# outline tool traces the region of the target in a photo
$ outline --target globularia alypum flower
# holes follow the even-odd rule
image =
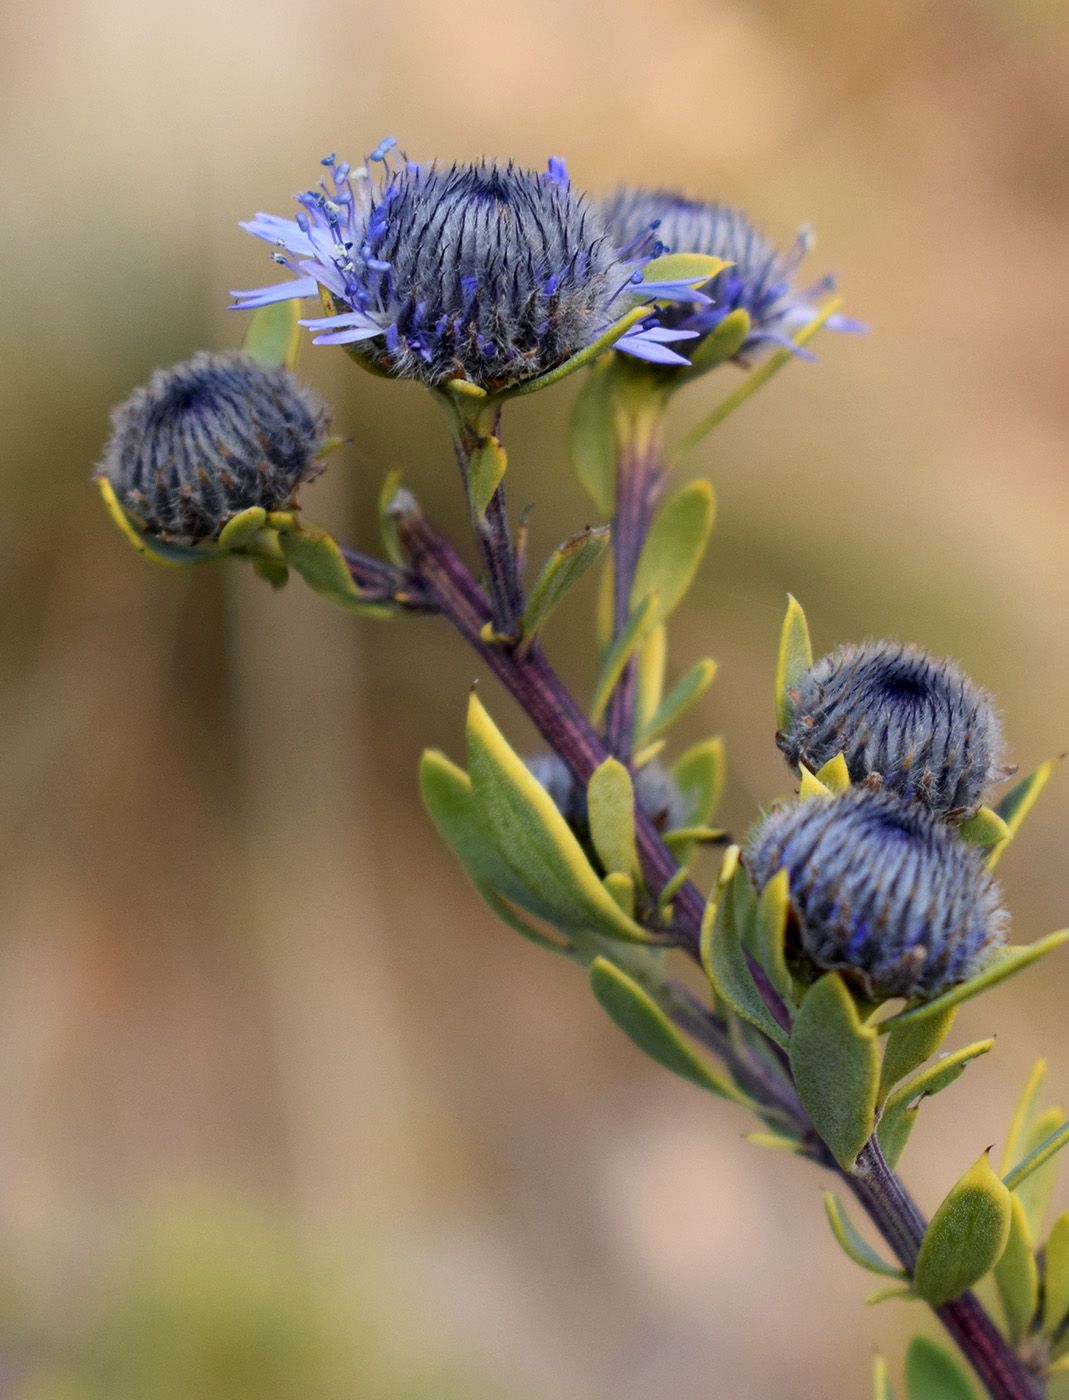
[[[661,832],[677,829],[685,825],[688,815],[687,801],[670,775],[658,763],[650,761],[633,775],[633,787],[636,804]],[[586,795],[562,759],[556,754],[548,753],[533,756],[525,760],[528,768],[550,795],[555,805],[584,844],[589,843]]]
[[[316,457],[324,441],[330,415],[325,404],[285,369],[265,366],[237,352],[199,352],[190,360],[154,373],[149,382],[113,411],[113,432],[94,476],[106,478],[123,508],[148,531],[172,540],[215,540],[230,518],[247,508],[286,509],[293,501],[298,486],[322,471]]]
[[[680,305],[667,309],[660,318],[664,326],[695,331],[704,337],[735,309],[747,311],[752,325],[738,353],[746,356],[763,342],[772,342],[806,356],[790,337],[818,313],[818,299],[834,289],[834,277],[828,276],[801,290],[793,287],[793,276],[812,242],[808,230],[801,230],[788,251],[781,253],[745,213],[726,203],[691,201],[675,191],[621,188],[602,202],[602,211],[614,236],[621,241],[652,227],[669,252],[716,256],[733,264],[700,289],[710,298],[707,304]],[[825,323],[830,329],[862,331],[861,323],[834,313]]]
[[[992,699],[949,660],[936,660],[920,648],[885,641],[864,646],[844,645],[817,661],[790,691],[794,712],[786,729],[777,734],[777,743],[793,768],[803,764],[813,772],[842,751],[852,782],[877,781],[904,799],[918,799],[937,814],[969,816],[990,784],[1010,774],[1001,765],[1002,733]]]
[[[614,240],[596,206],[572,189],[563,161],[553,159],[544,173],[488,161],[444,167],[390,161],[394,140],[383,142],[367,160],[381,171],[377,179],[331,156],[322,160],[327,172],[319,187],[296,196],[300,209],[293,221],[262,212],[241,227],[275,246],[274,261],[289,269],[297,280],[235,293],[237,310],[327,292],[339,314],[302,322],[317,333],[316,344],[351,344],[377,369],[434,385],[459,377],[493,391],[548,373],[591,344],[644,299],[697,295],[689,285],[642,282],[642,269],[663,249],[648,226]],[[619,349],[651,361],[686,364],[668,343],[693,337],[686,329],[666,329],[652,316],[616,342]]]
[[[980,853],[918,803],[906,804],[890,793],[854,787],[839,797],[809,799],[773,810],[749,834],[743,859],[750,879],[759,893],[782,867],[788,872],[792,918],[787,951],[823,970],[838,969],[865,995],[877,999],[896,997],[929,999],[981,971],[985,953],[1005,942],[1008,919],[997,884],[985,870]]]

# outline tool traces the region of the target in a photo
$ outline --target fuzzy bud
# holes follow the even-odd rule
[[[330,415],[325,404],[285,369],[265,366],[237,352],[201,352],[190,360],[154,373],[149,382],[113,411],[113,432],[94,476],[107,478],[123,508],[148,531],[170,540],[214,540],[232,516],[253,506],[276,511],[291,506],[298,486],[322,471],[316,456],[323,444]]]

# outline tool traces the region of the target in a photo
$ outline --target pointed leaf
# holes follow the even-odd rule
[[[630,657],[641,644],[652,626],[656,625],[657,594],[646,598],[632,614],[624,628],[609,648],[604,658],[595,691],[591,709],[592,722],[597,724],[603,716],[613,691]]]
[[[1034,1117],[1039,1093],[1046,1075],[1047,1061],[1041,1057],[1034,1064],[1020,1096],[1017,1100],[1000,1161],[1000,1173],[1003,1177],[1026,1153],[1023,1143]]]
[[[619,909],[591,866],[581,846],[550,797],[505,740],[474,693],[469,700],[467,731],[469,773],[481,822],[500,855],[524,887],[535,892],[555,910],[554,924],[565,932],[598,931],[630,941],[648,942],[647,933]]]
[[[635,901],[635,881],[631,875],[618,871],[607,873],[602,883],[621,910],[629,917],[634,917]]]
[[[634,797],[631,777],[626,767],[616,759],[609,757],[592,774],[587,790],[588,819],[591,837],[601,863],[608,873],[618,872],[629,876],[639,868],[635,843]]]
[[[358,614],[371,617],[388,618],[399,614],[400,608],[382,600],[368,601],[362,598],[352,579],[339,548],[332,538],[323,531],[301,527],[282,530],[279,535],[279,544],[286,563],[296,571],[313,590],[330,601]]]
[[[849,1218],[841,1201],[832,1191],[824,1191],[823,1196],[826,1213],[834,1236],[846,1255],[854,1262],[870,1272],[905,1280],[907,1276],[904,1270],[884,1261],[856,1230]]]
[[[1069,936],[1069,930],[1059,930],[1029,945],[1011,945],[995,950],[983,972],[931,1001],[907,1007],[904,1011],[880,1023],[877,1029],[883,1035],[895,1028],[941,1014],[947,1009],[983,992],[1021,971],[1063,944]]]
[[[673,780],[687,803],[686,824],[705,824],[711,820],[718,806],[724,783],[724,751],[723,740],[717,737],[696,744],[684,753],[670,771]]]
[[[905,1301],[916,1300],[917,1296],[911,1287],[888,1286],[875,1291],[865,1297],[863,1301],[866,1306],[873,1306],[886,1301],[897,1299]]]
[[[924,1337],[918,1336],[911,1343],[906,1358],[906,1380],[910,1400],[975,1400],[973,1389],[956,1361],[941,1348]]]
[[[1048,782],[1059,760],[1046,761],[1004,796],[995,809],[998,815],[1004,820],[1012,834],[1016,834]],[[988,868],[993,869],[1000,858],[1005,844],[993,848],[988,858]]]
[[[696,574],[713,524],[714,508],[712,489],[708,481],[698,480],[685,485],[664,503],[655,516],[637,565],[630,601],[633,612],[648,596],[657,595],[658,600],[651,626],[664,621],[681,601]]]
[[[650,311],[649,306],[640,306],[628,312],[612,325],[599,337],[556,368],[533,379],[524,380],[512,387],[497,394],[499,400],[528,395],[558,382],[595,361],[640,322],[648,318]]]
[[[615,386],[612,357],[607,357],[591,370],[574,402],[569,421],[568,434],[570,453],[580,483],[602,515],[609,517],[614,512],[616,463]]]
[[[590,979],[594,995],[610,1017],[638,1048],[665,1068],[699,1086],[737,1103],[747,1105],[751,1102],[687,1043],[655,1001],[639,984],[606,958],[599,957],[591,964]]]
[[[921,1243],[914,1275],[914,1290],[934,1307],[940,1307],[973,1286],[993,1268],[1003,1253],[1009,1236],[1011,1215],[1010,1193],[991,1167],[986,1151],[954,1186],[936,1211]]]
[[[634,740],[637,748],[647,744],[657,735],[647,733],[651,721],[662,704],[667,654],[667,630],[662,623],[650,632],[638,653],[635,671],[634,725]]]
[[[778,1134],[765,1132],[751,1132],[744,1135],[745,1140],[750,1143],[764,1147],[769,1150],[790,1152],[797,1154],[803,1152],[803,1144],[796,1139]]]
[[[604,563],[599,581],[595,609],[595,633],[599,657],[604,661],[614,639],[614,573],[613,552],[610,544],[604,555]]]
[[[794,995],[793,982],[786,965],[785,954],[785,942],[789,908],[789,874],[783,867],[767,884],[758,900],[754,925],[754,953],[772,985],[788,1006],[792,1005]]]
[[[709,659],[703,659],[690,669],[668,694],[639,730],[637,742],[645,744],[665,733],[707,690],[715,677],[717,668],[716,663]]]
[[[467,462],[466,477],[470,508],[474,520],[481,521],[490,502],[502,480],[507,466],[507,456],[501,443],[494,435],[484,439],[472,452]]]
[[[824,975],[809,988],[795,1018],[789,1048],[791,1067],[799,1095],[818,1133],[844,1170],[851,1170],[858,1154],[873,1132],[879,1071],[879,1050],[875,1031],[862,1023],[856,1005],[840,975],[833,972]]]
[[[887,1161],[893,1168],[897,1165],[916,1119],[921,1100],[939,1093],[960,1077],[969,1062],[992,1049],[995,1043],[993,1038],[971,1044],[945,1056],[891,1094],[885,1104],[878,1128],[878,1136]]]
[[[581,951],[562,939],[558,940],[548,936],[527,922],[511,904],[492,887],[477,883],[476,889],[490,908],[502,922],[528,940],[544,950],[552,952],[585,966],[589,964],[589,953]]]
[[[1061,1109],[1051,1109],[1037,1120],[1025,1141],[1027,1155],[1005,1177],[1006,1186],[1020,1195],[1033,1233],[1038,1236],[1048,1211],[1056,1180],[1058,1166],[1057,1155],[1069,1141],[1069,1123]]]
[[[1013,834],[1006,822],[991,807],[981,806],[973,817],[960,825],[957,829],[958,835],[965,841],[979,849],[986,849],[1009,841]]]
[[[222,551],[200,547],[167,542],[143,529],[125,510],[120,503],[110,482],[104,476],[96,477],[97,485],[107,510],[113,521],[127,540],[138,552],[166,565],[178,565],[190,563],[201,563],[222,557]]]
[[[526,642],[537,634],[548,618],[582,576],[601,554],[608,542],[610,532],[608,525],[594,528],[587,527],[568,538],[550,555],[531,590],[523,616],[523,635]]]
[[[253,314],[246,331],[242,346],[242,353],[268,367],[284,367],[292,371],[295,367],[301,342],[301,329],[299,322],[301,311],[301,300],[287,300],[262,306]]]
[[[1049,1336],[1056,1331],[1069,1314],[1069,1209],[1059,1215],[1052,1226],[1045,1249],[1044,1300],[1044,1330]]]
[[[719,257],[694,253],[667,253],[653,259],[644,266],[642,278],[643,282],[665,283],[670,282],[690,283],[697,286],[712,279],[732,264]]]
[[[404,567],[407,562],[400,541],[395,518],[390,508],[401,485],[402,475],[400,469],[393,469],[387,473],[380,490],[378,501],[378,521],[381,539],[388,559],[398,567]]]
[[[788,606],[780,637],[775,684],[775,703],[777,727],[782,730],[789,725],[794,707],[788,692],[795,688],[801,676],[812,664],[812,653],[807,624],[803,609],[794,597],[788,593]]]
[[[1005,1312],[1011,1340],[1016,1346],[1029,1331],[1038,1306],[1038,1272],[1029,1226],[1022,1203],[1016,1195],[1011,1195],[1011,1218],[1009,1236],[1006,1248],[995,1267],[994,1277]]]
[[[817,779],[833,794],[844,792],[850,788],[851,782],[845,758],[842,753],[838,753],[822,765],[815,775]]]
[[[220,533],[218,541],[219,548],[226,551],[240,550],[254,545],[264,528],[267,518],[267,511],[261,507],[251,507],[232,516]]]
[[[803,765],[799,771],[799,799],[805,799],[815,797],[821,797],[826,798],[832,796],[832,790],[821,781],[817,776],[813,774]]]
[[[675,371],[680,380],[687,381],[732,359],[738,354],[751,330],[751,317],[742,307],[726,315],[710,332],[697,341],[688,343],[684,352],[692,365],[690,369],[679,368]]]
[[[950,1007],[940,1015],[898,1028],[890,1032],[885,1043],[879,1090],[879,1102],[883,1101],[893,1086],[908,1075],[938,1050],[952,1027],[957,1014],[957,1007]]]
[[[885,1359],[877,1354],[874,1359],[873,1370],[873,1400],[895,1400],[890,1384],[888,1369]]]
[[[717,905],[708,905],[703,923],[703,961],[717,995],[746,1020],[763,1032],[781,1048],[787,1048],[787,1036],[766,1006],[749,971],[736,925],[734,890],[725,891]],[[740,880],[748,883],[748,879],[741,867],[734,872],[733,885]]]

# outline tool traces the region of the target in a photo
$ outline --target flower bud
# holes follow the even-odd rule
[[[94,476],[106,478],[124,510],[147,531],[171,540],[215,540],[231,517],[253,506],[276,511],[291,506],[298,486],[322,471],[316,457],[324,442],[330,412],[324,403],[285,369],[264,366],[238,352],[199,352],[190,360],[154,373],[149,382],[113,411],[113,432]]]
[[[787,868],[792,925],[787,941],[797,960],[823,970],[839,969],[860,992],[871,998],[932,998],[981,971],[985,952],[1005,942],[1008,919],[998,886],[984,868],[981,855],[919,803],[905,803],[891,793],[856,787],[836,798],[811,798],[773,810],[749,834],[742,860],[758,894],[781,868]]]
[[[992,699],[949,660],[936,660],[917,647],[886,641],[858,647],[846,644],[822,658],[800,677],[790,696],[794,711],[787,727],[777,735],[777,743],[793,768],[803,764],[813,772],[842,752],[852,781],[876,781],[904,799],[917,799],[938,815],[970,815],[991,783],[1009,774],[1001,766],[1002,734]]]

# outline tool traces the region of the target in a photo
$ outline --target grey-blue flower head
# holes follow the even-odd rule
[[[852,782],[876,781],[905,799],[916,799],[939,815],[969,816],[992,783],[1008,774],[1001,766],[1002,732],[992,699],[949,660],[936,660],[918,647],[884,641],[863,646],[844,645],[819,660],[801,677],[790,694],[794,712],[786,729],[777,734],[777,743],[793,768],[803,764],[814,772],[842,751]]]
[[[113,432],[94,476],[108,479],[122,507],[147,530],[171,540],[214,540],[232,516],[253,506],[275,511],[291,505],[298,486],[323,470],[316,459],[330,421],[327,406],[285,369],[267,367],[237,352],[198,352],[191,360],[155,372],[149,382],[113,411]]]
[[[780,252],[744,212],[726,203],[693,201],[675,191],[623,187],[601,202],[603,213],[616,239],[634,238],[642,228],[654,228],[661,241],[671,253],[695,253],[723,258],[733,264],[701,289],[709,298],[709,305],[673,306],[661,314],[664,326],[690,330],[704,336],[736,309],[746,310],[752,326],[737,354],[745,356],[767,341],[798,352],[790,336],[817,315],[819,298],[835,289],[831,275],[801,290],[793,285],[794,274],[809,248],[810,234],[802,229],[787,252]],[[865,328],[858,322],[834,313],[825,324],[831,329],[859,331]]]
[[[997,884],[985,871],[980,854],[922,806],[903,803],[891,793],[854,787],[837,798],[814,797],[772,811],[749,834],[743,858],[749,877],[759,893],[782,867],[788,871],[791,911],[797,926],[797,949],[819,970],[839,969],[862,994],[877,999],[897,997],[930,999],[981,971],[987,952],[1005,942],[1008,920]]]
[[[393,160],[391,139],[368,157],[378,176],[328,156],[320,188],[296,196],[301,208],[293,221],[262,213],[241,227],[276,247],[275,260],[289,269],[297,280],[235,293],[238,309],[327,292],[339,313],[302,322],[317,333],[316,344],[349,344],[376,369],[435,385],[459,377],[491,391],[508,387],[551,371],[594,342],[639,301],[652,297],[651,284],[642,284],[642,269],[662,249],[649,227],[618,241],[611,238],[598,208],[572,188],[562,161],[553,159],[544,173],[488,161],[439,167]],[[667,330],[652,317],[616,342],[623,351],[662,362],[686,363],[667,343],[690,338],[687,330]]]

